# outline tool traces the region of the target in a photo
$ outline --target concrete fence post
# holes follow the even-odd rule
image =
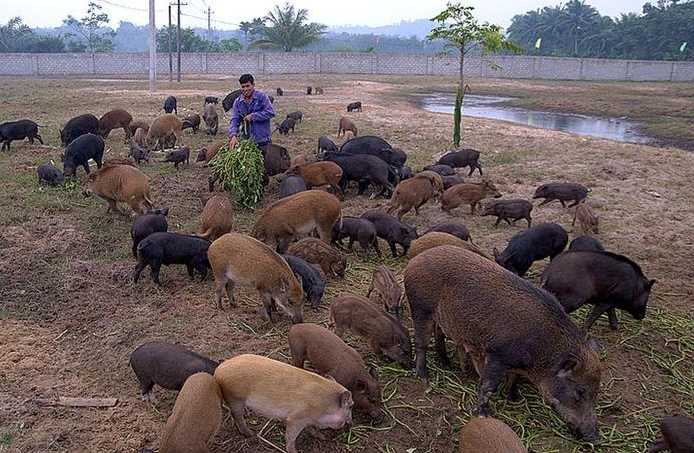
[[[32,56],[32,73],[37,76],[40,74],[39,63],[39,54],[36,54]]]
[[[531,57],[533,58],[532,63],[531,78],[534,79],[536,78],[536,68],[538,59],[539,58],[535,56]]]
[[[630,61],[627,60],[626,62],[625,69],[625,73],[624,80],[630,80]]]
[[[584,80],[585,76],[584,69],[584,59],[580,57],[579,62],[580,62],[579,67],[579,80]]]
[[[674,73],[676,64],[675,61],[672,61],[671,64],[670,72],[669,81],[672,82],[674,78]]]

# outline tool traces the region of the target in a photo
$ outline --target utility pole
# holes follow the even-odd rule
[[[168,43],[169,65],[169,81],[171,82],[173,79],[173,66],[172,45],[172,37],[171,35],[172,31],[171,8],[172,4],[168,4]]]
[[[208,5],[207,17],[208,21],[208,41],[212,41],[211,30],[211,9]]]
[[[155,14],[155,0],[149,0],[149,92],[154,93],[156,88],[155,84],[156,80],[156,37]]]
[[[177,12],[177,82],[181,82],[181,30],[180,25],[181,9],[181,0],[177,0],[177,7],[178,5]]]

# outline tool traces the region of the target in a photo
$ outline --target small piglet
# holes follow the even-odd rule
[[[497,227],[502,219],[510,225],[514,225],[520,219],[526,219],[529,228],[532,222],[531,213],[533,206],[531,202],[521,199],[509,199],[505,200],[493,200],[483,205],[480,216],[497,216],[494,226]]]
[[[351,391],[356,408],[369,414],[373,419],[381,419],[381,390],[375,368],[370,367],[368,371],[360,354],[347,344],[339,337],[327,329],[319,325],[310,323],[294,324],[289,331],[288,339],[293,365],[299,368],[304,368],[304,364],[307,359],[320,375],[331,377],[346,388]]]
[[[604,246],[596,239],[587,235],[583,235],[585,236],[580,236],[572,240],[569,246],[568,250],[573,251],[597,251],[601,252],[605,250]]]
[[[574,183],[548,183],[537,188],[532,199],[544,198],[539,207],[555,200],[560,201],[562,207],[566,207],[566,202],[573,201],[573,204],[569,205],[569,207],[575,206],[587,197],[587,196],[590,191],[591,190],[580,184]]]
[[[347,328],[356,334],[368,339],[374,353],[384,355],[408,369],[412,368],[411,345],[409,333],[397,319],[369,300],[361,296],[344,293],[335,298],[330,307],[330,325],[335,327],[335,331],[338,336],[342,337]]]
[[[347,105],[347,112],[357,111],[360,112],[362,111],[362,103],[359,101],[355,101],[357,102],[353,102]]]
[[[347,266],[347,258],[341,253],[322,240],[315,238],[305,238],[290,245],[287,253],[299,257],[310,263],[319,265],[322,270],[326,275],[330,275],[344,277]]]
[[[491,417],[475,417],[468,421],[460,432],[460,453],[527,453],[527,449],[523,445],[516,433],[507,425],[501,421]]]
[[[397,243],[403,247],[403,255],[406,255],[412,241],[417,239],[418,235],[415,228],[400,222],[395,218],[380,210],[371,210],[362,214],[361,218],[371,221],[376,228],[377,235],[388,242],[391,251],[394,258],[398,256],[396,246]]]
[[[443,222],[436,224],[422,234],[426,234],[432,232],[441,232],[450,234],[459,238],[463,240],[472,242],[472,239],[470,235],[469,230],[462,222],[450,221],[452,222]]]
[[[288,135],[290,129],[293,133],[296,125],[296,121],[292,118],[286,118],[286,119],[276,126],[276,130],[278,130],[281,135]]]
[[[174,163],[175,168],[178,170],[178,166],[180,163],[190,164],[190,149],[187,147],[184,147],[168,152],[163,162],[169,162]]]
[[[471,208],[471,214],[474,215],[476,207],[482,199],[489,197],[500,198],[501,194],[490,180],[483,180],[481,184],[464,183],[455,185],[446,190],[441,198],[441,204],[442,210],[448,213],[452,210],[463,204],[469,204]]]
[[[533,262],[548,257],[552,260],[563,251],[568,241],[568,234],[561,226],[555,223],[545,223],[527,229],[513,236],[504,251],[500,254],[494,248],[494,256],[497,263],[503,267],[519,276],[523,277],[530,268]]]
[[[372,246],[380,258],[381,252],[378,245],[378,239],[376,229],[374,225],[371,221],[365,219],[354,217],[343,217],[342,222],[336,222],[332,230],[332,238],[331,243],[341,247],[343,246],[342,240],[349,237],[349,242],[348,247],[351,253],[353,249],[353,244],[356,240],[366,253]]]
[[[144,343],[133,351],[130,356],[130,364],[139,382],[143,400],[152,400],[152,389],[155,384],[169,390],[180,390],[188,377],[196,373],[202,372],[213,374],[218,363],[176,344],[155,341]]]
[[[573,227],[578,219],[581,230],[583,233],[587,233],[591,232],[595,234],[599,234],[599,218],[590,207],[584,202],[578,204],[575,211],[572,225]]]
[[[166,217],[168,215],[169,209],[165,208],[163,209],[157,209],[138,216],[133,222],[131,229],[131,237],[133,242],[132,249],[133,255],[137,260],[137,248],[140,242],[151,234],[157,232],[164,232],[168,231],[168,225]]]
[[[300,279],[306,300],[310,303],[312,308],[317,309],[324,294],[326,283],[325,279],[319,267],[311,264],[301,258],[286,254],[282,256],[292,270],[295,276]]]
[[[627,257],[607,252],[579,251],[569,251],[557,256],[545,269],[542,278],[542,288],[555,295],[568,314],[585,304],[592,304],[593,308],[586,319],[583,327],[586,332],[603,313],[608,313],[610,327],[617,331],[617,322],[616,309],[625,310],[638,320],[642,320],[646,316],[647,305],[652,286],[657,281],[647,279],[638,265]]]
[[[241,434],[248,437],[253,435],[246,424],[244,415],[246,407],[258,415],[286,421],[286,449],[288,453],[298,453],[295,441],[304,428],[311,426],[322,428],[340,429],[347,424],[351,424],[353,400],[350,391],[334,380],[328,379],[311,372],[281,362],[257,355],[243,354],[224,361],[215,371],[215,378],[221,389],[224,399],[229,406],[236,425]]]
[[[304,180],[301,176],[288,176],[281,181],[279,187],[279,194],[280,198],[284,198],[295,194],[307,190],[306,182]]]
[[[139,165],[143,160],[150,164],[150,155],[149,150],[135,142],[133,139],[130,144],[130,149],[128,157],[132,157],[135,162]],[[142,131],[141,127],[138,131]]]
[[[662,421],[660,425],[662,435],[648,451],[648,453],[655,453],[668,450],[672,453],[690,453],[694,452],[694,419],[683,416],[667,416]]]
[[[300,111],[295,111],[288,114],[287,114],[286,118],[290,118],[294,120],[297,123],[301,123],[303,118],[303,113]]]
[[[187,379],[177,397],[172,413],[166,422],[159,451],[161,453],[209,453],[208,443],[218,430],[223,420],[222,401],[221,390],[214,377],[206,373],[195,373]]]
[[[139,280],[139,276],[146,266],[150,265],[153,282],[161,286],[159,276],[161,265],[182,264],[186,265],[189,276],[193,279],[195,270],[201,274],[201,280],[206,279],[209,263],[206,255],[211,242],[196,236],[167,232],[156,232],[143,239],[137,247],[138,262],[135,268],[133,277],[135,284]]]
[[[394,273],[387,267],[380,265],[374,271],[371,284],[367,293],[367,297],[377,305],[383,307],[386,311],[394,316],[399,320],[402,320],[402,315],[403,311],[402,304],[402,290],[395,277]]]
[[[64,177],[57,167],[54,166],[52,162],[40,165],[37,169],[38,180],[39,184],[47,184],[53,186],[60,185],[64,183]]]

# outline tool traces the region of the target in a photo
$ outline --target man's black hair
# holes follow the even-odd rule
[[[240,84],[249,83],[254,84],[254,79],[252,75],[250,74],[244,74],[240,76],[239,81]]]

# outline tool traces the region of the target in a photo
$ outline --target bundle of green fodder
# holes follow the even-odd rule
[[[230,150],[228,144],[221,148],[209,165],[215,178],[220,181],[224,189],[230,192],[238,204],[251,209],[259,202],[263,194],[264,163],[262,153],[252,139],[241,139],[234,150]]]

